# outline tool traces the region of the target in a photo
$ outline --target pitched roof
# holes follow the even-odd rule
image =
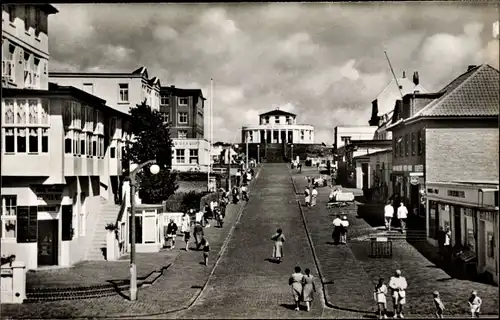
[[[196,97],[200,97],[200,95],[203,100],[207,99],[204,97],[201,89],[188,89],[178,88],[174,86],[163,86],[161,87],[160,88],[160,94],[171,94],[175,96],[182,97],[192,96]]]
[[[458,77],[440,91],[443,95],[439,98],[431,102],[421,110],[415,114],[413,118],[417,117],[452,116],[499,116],[500,88],[500,74],[498,70],[487,64],[485,64],[477,67],[472,68]]]
[[[275,115],[296,116],[296,114],[295,114],[278,109],[277,109],[264,113],[263,113],[258,116],[275,116]]]

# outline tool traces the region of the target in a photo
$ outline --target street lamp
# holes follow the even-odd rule
[[[130,263],[130,300],[133,301],[137,300],[137,272],[135,260],[136,256],[136,236],[135,213],[135,191],[137,186],[136,175],[141,169],[150,164],[153,164],[150,168],[150,172],[155,175],[159,173],[160,169],[155,160],[149,160],[139,165],[135,164],[130,165],[130,172],[129,176],[130,184],[130,190],[131,222],[130,228],[131,230],[130,240],[131,244]]]
[[[257,147],[257,162],[259,165],[260,161],[260,144],[258,144]]]
[[[293,144],[291,144],[291,161],[293,161]]]

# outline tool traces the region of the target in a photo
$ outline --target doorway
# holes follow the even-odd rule
[[[58,265],[58,220],[54,219],[50,220],[38,220],[38,265],[43,266]]]
[[[368,181],[369,176],[368,167],[368,163],[363,163],[361,164],[362,170],[362,189],[367,189],[369,188]]]
[[[454,240],[454,245],[462,245],[462,236],[461,223],[461,219],[460,208],[456,206],[453,206],[453,224],[454,236],[455,242]]]
[[[420,207],[419,204],[419,185],[410,184],[410,200],[409,211],[414,214],[419,215],[419,211],[418,213]]]

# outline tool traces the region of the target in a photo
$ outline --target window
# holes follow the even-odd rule
[[[33,78],[34,74],[33,69],[32,56],[31,54],[25,51],[24,56],[24,78],[25,86],[30,88],[33,84]]]
[[[402,136],[398,138],[399,150],[399,156],[402,157],[404,156],[404,149],[403,138]]]
[[[198,150],[196,149],[191,149],[189,150],[190,154],[190,164],[196,164],[200,163],[198,161]]]
[[[290,116],[286,116],[286,124],[293,124],[292,120]]]
[[[178,133],[178,138],[181,139],[187,139],[188,132],[186,131],[188,130],[179,130]]]
[[[115,157],[116,159],[116,147],[111,147],[110,150],[110,158],[114,159]]]
[[[119,103],[128,103],[129,101],[129,85],[127,84],[119,84]]]
[[[417,133],[413,132],[411,134],[411,153],[412,155],[416,155],[417,151],[416,153],[417,149],[416,151],[417,145],[416,138],[416,134]]]
[[[78,132],[76,131],[72,131],[73,135],[73,140],[72,138],[73,144],[73,155],[78,155],[80,154],[79,149],[79,144],[80,136]]]
[[[185,150],[183,149],[177,149],[176,152],[176,162],[180,164],[185,163]]]
[[[6,128],[5,131],[5,152],[8,153],[14,153],[15,151],[15,138],[14,129],[12,128]]]
[[[405,142],[404,140],[405,146],[405,155],[408,156],[409,154],[409,134],[405,134]]]
[[[38,130],[36,129],[29,129],[29,152],[32,153],[37,153],[38,151],[38,140],[39,142],[38,134]]]
[[[15,71],[14,73],[15,67],[14,57],[15,51],[15,46],[9,43],[8,50],[6,53],[2,54],[2,79],[6,79],[9,81],[13,82],[16,80],[14,79]]]
[[[393,140],[394,142],[394,156],[396,159],[399,155],[399,143],[397,138]]]
[[[93,94],[94,92],[94,88],[92,83],[84,83],[83,86],[83,91],[87,92],[88,93]]]
[[[97,137],[98,136],[95,135],[91,136],[91,143],[92,143],[91,147],[92,153],[91,151],[91,156],[96,157],[97,155]]]
[[[275,116],[275,124],[279,124],[280,123],[280,119],[279,116]]]
[[[265,118],[265,124],[269,124],[270,122],[270,118],[271,117],[267,116]]]
[[[80,133],[79,137],[80,143],[80,155],[86,155],[86,147],[87,143],[86,142],[86,134],[84,133]]]
[[[40,30],[41,22],[41,11],[37,8],[35,6],[34,11],[35,9],[35,15],[34,24],[35,32],[38,32],[39,28]]]
[[[187,124],[188,122],[188,113],[186,112],[179,112],[179,118],[178,120],[179,124]]]
[[[169,96],[161,96],[161,105],[167,105],[168,107],[169,103]]]
[[[180,97],[179,99],[178,97],[179,105],[182,106],[187,106],[188,104],[188,98],[186,97]]]
[[[170,121],[169,117],[169,113],[167,112],[161,112],[160,115],[162,118],[164,123],[169,123]]]
[[[38,87],[40,84],[40,76],[41,72],[40,63],[40,59],[35,57],[34,59],[33,78],[33,86]]]
[[[418,154],[421,155],[423,154],[424,149],[424,145],[425,129],[423,129],[418,132]]]
[[[15,5],[8,5],[8,9],[9,19],[10,22],[14,22],[16,17],[15,14],[16,9]]]
[[[17,219],[17,197],[14,195],[6,195],[1,198],[2,202],[1,213],[1,238],[11,238],[15,239],[17,235],[16,231]]]

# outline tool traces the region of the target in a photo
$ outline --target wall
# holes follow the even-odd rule
[[[141,99],[142,95],[142,79],[140,76],[134,77],[122,77],[118,78],[104,77],[57,77],[50,74],[49,81],[64,86],[72,86],[79,89],[84,90],[83,84],[89,83],[93,83],[93,92],[92,94],[105,100],[107,105],[115,109],[128,114],[130,108],[142,103]],[[119,83],[129,83],[129,103],[118,103],[119,91]]]
[[[487,181],[498,178],[499,166],[499,133],[498,128],[432,128],[426,130],[426,179],[429,181],[459,181],[464,180],[464,177],[470,177],[466,180]]]
[[[412,165],[425,164],[425,144],[428,140],[424,138],[424,147],[420,155],[419,153],[418,146],[418,132],[424,128],[425,128],[425,123],[421,121],[415,123],[404,126],[401,126],[394,129],[392,138],[393,142],[392,148],[393,152],[393,165]],[[405,140],[405,135],[408,134],[409,140],[409,151],[407,156],[406,153],[406,148],[402,157],[398,151],[396,155],[396,141],[401,138],[404,146]],[[412,141],[412,133],[416,133],[416,150],[415,154],[412,154],[411,139]]]
[[[351,137],[351,140],[372,140],[377,127],[373,126],[337,126],[334,130],[334,140],[338,148],[345,145],[341,138],[345,136]]]

